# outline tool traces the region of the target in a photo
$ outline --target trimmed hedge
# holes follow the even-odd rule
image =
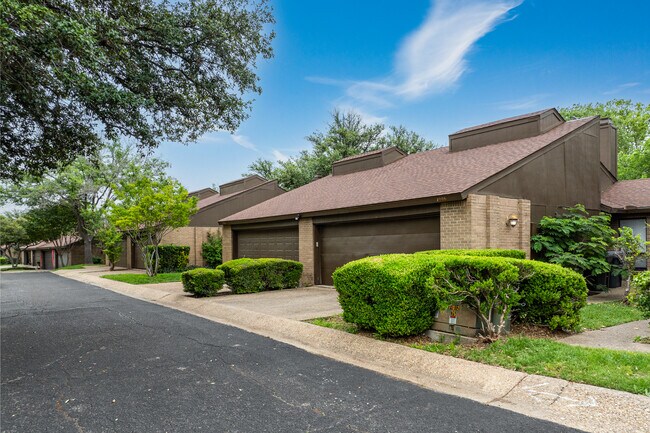
[[[253,293],[262,291],[292,288],[298,287],[303,269],[302,263],[296,261],[273,258],[262,258],[258,259],[244,258],[229,261],[216,268],[224,272],[226,282],[231,288],[234,293]]]
[[[446,255],[476,256],[491,257],[503,257],[519,259],[525,259],[526,257],[525,253],[521,250],[499,249],[449,249],[445,250],[429,250],[416,253],[417,254]]]
[[[197,296],[214,296],[222,288],[225,281],[225,276],[223,271],[215,269],[197,268],[182,273],[181,277],[184,291],[191,293]]]
[[[339,301],[344,311],[342,318],[363,328],[372,329],[383,335],[400,336],[415,335],[423,332],[431,326],[435,312],[440,308],[460,300],[459,291],[469,292],[483,302],[487,300],[496,301],[501,311],[512,311],[514,317],[524,322],[548,325],[552,329],[575,329],[579,322],[579,310],[585,305],[587,292],[585,280],[581,275],[560,266],[541,262],[503,257],[456,255],[445,255],[438,253],[418,253],[369,257],[348,263],[333,273],[334,284],[339,294]]]
[[[343,309],[343,317],[345,321],[356,324],[362,328],[375,330],[382,335],[403,336],[419,334],[431,327],[435,313],[438,309],[438,299],[428,285],[428,280],[438,260],[437,256],[422,254],[418,255],[392,254],[365,258],[351,262],[337,269],[333,275],[334,285],[339,294],[339,302]]]
[[[558,265],[532,260],[511,260],[512,263],[520,269],[521,282],[519,292],[521,296],[520,304],[514,311],[514,319],[522,322],[546,325],[552,330],[559,329],[575,330],[579,328],[580,317],[579,312],[586,304],[588,289],[584,277],[576,272]]]
[[[190,248],[189,246],[173,245],[158,245],[159,261],[157,271],[161,273],[168,273],[181,272],[185,271],[188,265]],[[152,253],[153,246],[147,246],[147,252]]]

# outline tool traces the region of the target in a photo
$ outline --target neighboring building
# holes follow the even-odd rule
[[[277,181],[269,181],[257,175],[252,175],[241,179],[221,185],[219,194],[211,188],[205,188],[188,194],[199,199],[197,206],[198,210],[191,218],[188,226],[174,230],[163,238],[162,244],[186,245],[190,247],[189,265],[202,266],[206,264],[201,253],[202,243],[207,240],[208,233],[221,235],[221,227],[218,222],[221,219],[286,192],[278,186]],[[120,267],[133,268],[144,268],[144,261],[140,248],[126,238],[123,243],[123,250],[121,258],[116,265]]]
[[[605,189],[602,194],[602,206],[604,211],[613,215],[613,227],[630,227],[635,235],[639,235],[643,241],[650,241],[650,178],[644,179],[619,181]],[[650,269],[650,257],[645,261],[641,259],[636,263],[637,268],[644,269]]]
[[[240,257],[277,257],[298,260],[304,264],[303,284],[332,284],[331,274],[336,268],[354,259],[384,253],[407,253],[422,250],[460,248],[515,248],[530,253],[530,237],[541,218],[581,202],[592,212],[601,211],[601,193],[616,183],[616,129],[609,120],[596,117],[567,121],[553,108],[461,130],[449,136],[449,146],[407,156],[394,147],[344,159],[333,164],[333,174],[220,220],[223,230],[224,261]]]
[[[66,250],[63,257],[57,253],[55,244],[52,242],[41,242],[25,249],[22,260],[23,264],[37,266],[43,269],[53,270],[65,266],[84,264],[84,247],[83,240],[77,236],[64,236],[59,242],[62,248]],[[103,257],[103,251],[97,246],[93,244],[93,257]]]

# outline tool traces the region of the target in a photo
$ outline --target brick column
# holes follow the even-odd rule
[[[529,257],[530,251],[530,201],[521,199],[513,199],[496,196],[489,196],[470,194],[466,200],[441,204],[441,249],[478,249],[491,248],[518,249],[524,251]],[[516,214],[519,218],[517,226],[513,228],[507,224],[510,214]]]
[[[233,242],[232,229],[230,225],[224,225],[222,229],[222,261],[224,262],[229,261],[233,259],[234,247]]]
[[[311,218],[301,218],[299,221],[299,260],[303,265],[303,272],[301,282],[301,286],[310,286],[314,285],[315,247],[315,232],[313,222]]]

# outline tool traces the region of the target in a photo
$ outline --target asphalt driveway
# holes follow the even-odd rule
[[[412,432],[435,431],[490,432],[563,432],[575,430],[462,398],[445,395],[353,366],[315,355],[273,340],[177,311],[137,300],[48,273],[2,274],[0,283],[2,364],[1,415],[3,432],[295,432]]]

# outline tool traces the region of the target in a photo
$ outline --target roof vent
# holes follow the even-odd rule
[[[347,174],[382,167],[402,158],[407,155],[396,147],[389,147],[391,148],[381,149],[366,153],[345,158],[335,162],[332,165],[332,173],[334,176]]]
[[[449,146],[451,152],[465,150],[505,142],[537,136],[547,132],[566,121],[556,109],[552,108],[544,110],[522,115],[463,129],[449,136]]]
[[[242,191],[262,184],[268,181],[260,176],[256,175],[252,175],[247,177],[230,182],[219,186],[220,194],[225,195],[234,193]]]

